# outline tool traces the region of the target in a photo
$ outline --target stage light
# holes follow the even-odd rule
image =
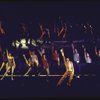
[[[26,44],[26,38],[25,40],[24,38],[20,40],[22,50],[23,49],[28,49],[28,46]]]
[[[15,43],[17,49],[18,47],[19,49],[20,43],[17,39]]]
[[[12,46],[15,47],[15,43],[13,42],[12,41]]]
[[[28,38],[28,43],[26,44],[30,44],[31,42],[30,38],[29,40]]]

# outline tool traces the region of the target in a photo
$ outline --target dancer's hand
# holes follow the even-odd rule
[[[64,52],[63,49],[60,49],[60,51],[62,55],[63,56],[64,56]]]

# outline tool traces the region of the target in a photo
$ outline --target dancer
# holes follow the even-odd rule
[[[42,58],[43,53],[44,55],[45,53],[45,49],[44,45],[42,46],[37,50],[39,53]]]
[[[5,34],[5,31],[3,27],[2,26],[2,21],[0,21],[0,32],[1,34]]]
[[[77,76],[75,77],[80,78],[80,74],[79,76],[80,72],[80,63],[79,65],[80,61],[80,55],[78,51],[74,46],[74,44],[72,44],[73,56],[73,57],[75,68],[76,72],[75,70]]]
[[[24,53],[23,56],[25,60],[25,61],[29,68],[28,67],[28,71],[23,75],[26,76],[32,69],[32,68],[31,64],[32,66],[30,58],[29,57],[28,61],[26,57]]]
[[[67,26],[65,22],[64,25],[61,26],[61,30],[58,31],[58,38],[63,39],[63,40],[66,39],[67,30]]]
[[[56,49],[54,51],[54,46],[52,46],[52,50],[53,62],[56,64],[54,65],[60,66],[60,62],[59,55]]]
[[[41,35],[39,39],[39,40],[43,40],[41,39],[46,40],[50,39],[51,35],[50,37],[50,29],[48,28],[44,28],[43,24],[42,24],[40,25],[39,25],[41,33]]]
[[[6,66],[7,61],[7,57],[6,52],[3,52],[2,57],[2,63],[0,68],[0,72],[4,67],[5,66]]]
[[[86,63],[92,63],[92,60],[88,52],[87,52],[85,47],[84,46],[83,44],[82,47],[84,50],[84,56]]]
[[[69,58],[65,58],[64,52],[62,48],[60,51],[64,61],[64,66],[65,64],[66,71],[60,79],[57,84],[57,86],[60,86],[66,77],[69,76],[69,79],[67,83],[68,86],[71,86],[71,83],[74,76],[74,68],[72,60],[71,62]]]
[[[8,73],[10,73],[10,68],[11,70],[11,79],[14,80],[13,77],[14,71],[16,67],[15,60],[14,61],[14,56],[12,56],[12,54],[7,51],[9,50],[6,50],[7,56],[6,71],[2,77],[1,79],[2,81],[4,77],[7,76]]]
[[[28,71],[26,72],[24,76],[25,76],[32,70],[32,66],[35,72],[35,75],[39,75],[37,74],[38,72],[39,61],[37,55],[36,56],[35,52],[33,52],[29,51],[30,58],[27,60],[25,56],[26,55],[23,55],[24,59],[25,59],[26,63],[29,67]]]
[[[58,73],[59,73],[60,64],[60,60],[59,55],[57,51],[54,47],[53,45],[52,48],[52,71],[55,71],[53,73],[57,74]]]
[[[47,74],[47,76],[50,75],[49,65],[45,54],[43,54],[42,57],[42,61],[43,67]]]

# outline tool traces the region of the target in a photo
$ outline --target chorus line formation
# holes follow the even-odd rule
[[[80,78],[82,76],[99,76],[99,72],[98,67],[100,63],[100,46],[99,44],[100,40],[95,40],[100,37],[95,37],[94,29],[93,25],[89,23],[81,24],[70,25],[68,24],[59,16],[58,21],[59,19],[58,23],[54,23],[48,27],[45,24],[41,23],[37,26],[38,28],[36,33],[32,34],[33,30],[27,30],[25,23],[21,23],[20,22],[21,26],[20,34],[13,34],[14,38],[13,36],[12,38],[10,34],[6,34],[6,32],[2,24],[2,21],[0,21],[0,62],[1,66],[0,68],[1,76],[0,80],[2,80],[6,77],[11,77],[11,80],[14,80],[14,77],[30,77],[28,76],[37,77],[46,77],[46,79],[50,79],[47,77],[55,77],[59,76],[60,78],[57,83],[57,86],[60,86],[67,76],[68,77],[69,77],[67,84],[69,86],[71,86],[72,81],[74,77]],[[85,63],[86,75],[82,64],[82,63]],[[30,75],[30,72],[33,72],[34,75]],[[20,71],[24,71],[22,76]],[[19,74],[15,73],[19,70]],[[91,72],[95,73],[97,74],[91,74]],[[3,70],[5,67],[5,73]],[[41,74],[45,72],[47,74]],[[62,74],[58,73],[62,71]],[[77,35],[75,35],[79,33],[81,34]],[[22,65],[24,67],[21,69]],[[41,71],[39,66],[41,66]],[[5,44],[4,42],[5,39]],[[8,45],[11,44],[13,45]],[[94,66],[97,65],[96,67]],[[65,70],[62,69],[64,68]]]

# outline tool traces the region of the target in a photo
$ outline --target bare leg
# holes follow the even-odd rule
[[[31,66],[26,73],[23,75],[25,76],[32,70]]]
[[[3,62],[0,68],[0,72],[1,71],[5,64],[5,62]]]
[[[6,63],[6,71],[8,67],[8,63]],[[7,77],[9,72],[10,74],[10,71],[9,69],[6,75]]]
[[[60,86],[66,77],[67,77],[68,73],[66,72],[65,72],[58,82],[57,85],[58,86]]]
[[[5,73],[4,74],[1,79],[2,81],[3,79],[7,74],[11,67],[9,66],[8,66]]]
[[[60,66],[60,61],[58,61],[58,66]]]
[[[12,66],[11,78],[13,80],[14,80],[13,77],[14,72],[15,68],[15,66]]]
[[[50,81],[47,79],[49,79],[48,75],[50,75],[49,67],[45,69],[47,74],[46,79],[47,83],[48,82]]]
[[[75,73],[71,72],[69,78],[67,85],[70,86],[71,86],[71,83],[73,79],[74,74]]]
[[[49,68],[46,68],[47,75],[51,75],[50,74]]]

